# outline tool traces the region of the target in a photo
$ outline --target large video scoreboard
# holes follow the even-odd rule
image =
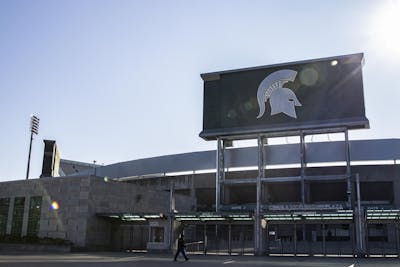
[[[203,129],[199,136],[207,140],[212,140],[219,137],[240,136],[251,137],[261,133],[285,132],[312,129],[345,127],[350,129],[363,128],[369,128],[369,122],[365,115],[362,74],[363,54],[348,55],[250,68],[201,74],[204,84]]]

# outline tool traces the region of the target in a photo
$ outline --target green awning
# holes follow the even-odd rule
[[[330,211],[330,212],[313,211],[295,212],[285,213],[281,213],[265,214],[263,218],[267,221],[293,221],[291,222],[298,221],[324,221],[341,220],[339,221],[348,220],[353,220],[353,210],[339,210],[335,212]]]
[[[374,221],[378,221],[395,220],[399,220],[400,218],[400,210],[396,209],[368,209],[366,213],[366,216],[367,220]]]

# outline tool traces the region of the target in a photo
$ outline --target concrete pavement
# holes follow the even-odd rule
[[[400,266],[400,258],[372,258],[362,259],[344,258],[288,257],[265,257],[243,256],[213,256],[191,255],[190,260],[186,263],[182,257],[178,262],[173,262],[173,255],[145,254],[123,253],[75,253],[53,254],[48,253],[24,254],[20,253],[8,254],[0,254],[0,266],[19,267],[36,267],[40,266],[49,267],[85,267],[83,266],[110,267],[141,266],[153,267],[158,266],[204,266],[208,267],[221,266],[233,267],[236,266],[255,266],[278,267],[357,267],[389,267]]]

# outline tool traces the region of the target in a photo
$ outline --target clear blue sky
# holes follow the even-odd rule
[[[57,141],[62,158],[80,161],[108,164],[140,158],[202,150],[215,149],[215,142],[207,142],[197,137],[202,127],[202,82],[199,73],[363,52],[365,53],[364,82],[366,112],[372,129],[350,132],[353,139],[399,138],[400,66],[400,32],[393,25],[399,25],[400,1],[266,1],[203,1],[147,1],[96,1],[80,0],[40,1],[0,0],[0,104],[1,124],[0,153],[0,180],[24,179],[28,154],[30,113],[41,118],[39,135],[34,139],[30,177],[38,177],[41,171],[43,152],[43,139],[53,139]]]

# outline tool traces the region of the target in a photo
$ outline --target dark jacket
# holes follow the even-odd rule
[[[178,249],[182,249],[185,248],[185,242],[183,238],[181,236],[178,240]]]

